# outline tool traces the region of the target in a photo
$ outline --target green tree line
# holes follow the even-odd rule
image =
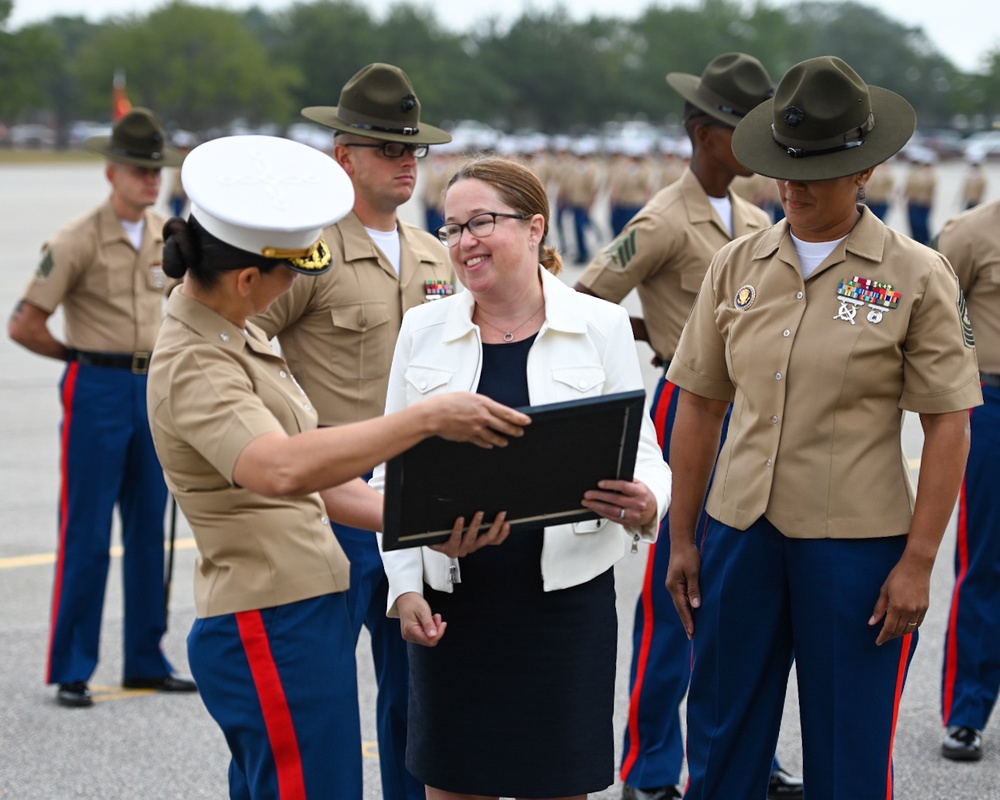
[[[699,72],[715,54],[737,50],[757,55],[777,80],[792,64],[816,55],[839,55],[868,81],[899,92],[915,106],[922,127],[947,127],[964,117],[971,127],[986,127],[1000,111],[1000,48],[984,55],[980,71],[964,74],[932,45],[923,30],[896,22],[874,7],[855,2],[808,1],[779,8],[760,2],[750,7],[737,0],[702,0],[697,6],[652,6],[633,20],[599,15],[575,22],[564,5],[551,11],[528,10],[508,25],[489,17],[469,31],[452,32],[438,21],[432,8],[403,0],[380,21],[360,3],[352,0],[299,1],[274,14],[255,8],[239,12],[174,0],[147,14],[112,17],[93,24],[81,16],[60,16],[10,32],[5,25],[16,0],[0,0],[0,123],[45,119],[64,130],[73,119],[109,119],[112,75],[124,69],[131,102],[153,108],[170,127],[198,131],[222,127],[235,119],[284,126],[300,120],[298,110],[306,105],[336,105],[341,85],[363,65],[380,60],[400,65],[412,77],[428,121],[476,119],[506,130],[529,128],[550,133],[591,128],[615,119],[645,118],[657,124],[675,120],[680,105],[663,80],[667,71]]]

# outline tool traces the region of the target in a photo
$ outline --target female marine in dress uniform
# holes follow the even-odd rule
[[[345,597],[350,567],[333,534],[318,490],[344,485],[323,495],[339,519],[371,529],[380,527],[381,497],[355,477],[430,435],[500,446],[527,418],[477,395],[449,396],[396,416],[316,431],[316,413],[284,363],[248,316],[261,312],[301,274],[317,275],[330,268],[329,251],[320,239],[321,230],[350,211],[354,195],[348,178],[334,161],[310,147],[272,137],[245,136],[215,140],[194,149],[183,167],[183,183],[193,203],[189,222],[176,218],[167,223],[164,268],[168,275],[185,281],[170,297],[150,370],[148,407],[154,441],[169,484],[192,527],[200,555],[195,580],[197,618],[188,639],[189,660],[206,707],[225,733],[231,754],[230,797],[361,797],[361,754],[357,748],[358,713],[354,645]],[[495,525],[487,535],[488,542],[503,535],[503,526]]]
[[[801,714],[805,792],[809,800],[844,800],[892,796],[892,746],[901,691],[928,603],[931,568],[958,492],[969,444],[968,408],[982,403],[974,348],[956,277],[942,256],[888,228],[856,199],[875,166],[902,148],[916,121],[909,103],[890,91],[868,85],[842,60],[826,56],[797,64],[781,79],[774,98],[755,107],[734,130],[733,150],[749,169],[776,179],[787,220],[725,246],[714,258],[667,375],[682,388],[669,459],[676,477],[668,586],[695,648],[688,706],[689,797],[704,800],[763,797],[769,784],[766,765],[776,745],[790,663],[795,658]],[[918,413],[925,434],[915,504],[901,445],[902,409]],[[695,546],[695,527],[716,455],[720,426],[730,400],[733,415],[708,498],[709,523],[701,554]]]

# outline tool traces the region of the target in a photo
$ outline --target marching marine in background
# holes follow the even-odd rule
[[[733,129],[746,113],[772,95],[773,83],[764,66],[753,56],[731,52],[711,60],[701,76],[670,72],[666,81],[685,99],[684,123],[693,147],[691,162],[679,179],[660,191],[582,274],[576,289],[618,303],[635,287],[643,308],[643,319],[631,319],[636,339],[648,342],[655,352],[655,364],[667,367],[712,256],[732,239],[764,229],[772,222],[765,212],[729,190],[735,176],[752,174],[735,159],[731,144]],[[684,753],[679,711],[690,677],[690,645],[664,584],[670,552],[666,535],[650,547],[646,575],[636,609],[630,689],[630,705],[621,771],[626,800],[658,800],[681,796],[677,790]],[[663,376],[657,386],[651,410],[664,459],[669,451],[678,389]],[[801,783],[773,762],[771,797],[801,797]]]
[[[992,201],[948,222],[938,237],[937,248],[950,261],[964,293],[975,338],[984,403],[970,412],[971,446],[960,497],[955,559],[955,581],[944,647],[942,691],[942,717],[946,730],[941,755],[952,760],[973,761],[982,758],[981,736],[996,703],[1000,686],[1000,496],[997,491],[998,475],[997,454],[1000,450],[1000,201]]]
[[[298,282],[255,321],[270,337],[277,336],[289,365],[318,411],[320,426],[336,426],[380,417],[383,413],[392,356],[403,315],[408,309],[453,293],[455,278],[445,248],[432,234],[400,221],[396,210],[415,192],[418,159],[426,155],[430,145],[450,142],[449,133],[420,121],[420,103],[408,76],[398,67],[377,62],[363,68],[343,86],[338,107],[312,107],[302,110],[305,117],[335,130],[334,157],[351,179],[355,196],[352,212],[323,233],[337,266],[316,280]],[[351,586],[347,596],[356,641],[363,625],[369,629],[378,686],[377,711],[380,765],[384,800],[416,800],[424,796],[423,788],[404,768],[408,690],[407,653],[397,620],[385,618],[388,585],[373,531],[335,524],[334,531],[351,564]]]
[[[92,706],[88,683],[98,663],[100,627],[108,571],[112,516],[117,505],[122,523],[124,590],[124,687],[194,692],[194,682],[176,677],[159,644],[166,630],[166,603],[164,579],[164,519],[167,491],[150,435],[145,402],[148,363],[161,320],[165,279],[162,267],[163,218],[150,209],[158,201],[162,167],[180,166],[182,155],[167,147],[163,128],[149,109],[135,108],[115,123],[110,136],[92,137],[85,146],[107,157],[105,172],[112,193],[103,205],[64,228],[44,245],[40,265],[8,323],[10,338],[35,353],[67,362],[60,389],[63,409],[58,548],[46,682],[58,685],[57,702],[68,707]],[[48,318],[62,305],[65,321],[65,344],[48,329]]]

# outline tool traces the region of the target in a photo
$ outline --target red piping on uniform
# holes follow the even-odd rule
[[[62,395],[64,414],[61,433],[61,457],[60,461],[61,483],[59,504],[60,514],[57,561],[55,571],[46,679],[47,683],[52,683],[52,652],[60,608],[65,562],[65,539],[69,516],[69,461],[68,456],[75,395],[75,386],[79,368],[78,362],[69,363],[63,384]]]
[[[653,572],[657,543],[653,542],[649,549],[641,596],[643,612],[643,629],[639,655],[636,667],[636,678],[630,698],[628,721],[630,748],[623,761],[621,772],[622,781],[626,781],[639,755],[641,745],[639,727],[639,706],[654,632],[653,581]],[[657,438],[662,450],[665,437],[666,420],[673,394],[677,387],[671,383],[667,382],[656,406],[653,420]]]
[[[908,634],[902,637],[900,658],[897,670],[897,675],[893,705],[893,713],[888,756],[886,795],[886,800],[893,800],[893,785],[894,781],[893,770],[893,756],[894,742],[902,694],[909,662],[913,652],[913,634]]]
[[[963,477],[959,499],[959,508],[956,543],[957,571],[948,623],[947,646],[945,657],[945,671],[942,702],[943,721],[946,725],[951,715],[954,698],[958,667],[958,621],[961,598],[961,590],[969,568],[967,485]]]
[[[280,800],[306,800],[303,766],[295,729],[288,703],[272,653],[261,613],[257,611],[235,613],[241,638],[253,677],[276,765]]]

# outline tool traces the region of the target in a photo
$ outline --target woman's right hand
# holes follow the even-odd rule
[[[450,538],[444,542],[429,547],[452,558],[460,558],[478,550],[485,546],[503,544],[510,532],[510,525],[506,521],[506,512],[501,512],[497,514],[489,530],[484,533],[479,533],[484,514],[481,510],[475,514],[467,531],[463,533],[464,525],[464,518],[460,517],[456,519]]]
[[[399,596],[396,601],[402,637],[409,642],[430,647],[436,646],[445,632],[448,623],[443,622],[440,614],[432,614],[430,607],[423,595],[417,592],[408,592]]]
[[[523,435],[523,427],[531,423],[530,417],[480,394],[469,392],[447,392],[428,399],[419,405],[432,412],[433,433],[451,441],[467,441],[484,448],[491,448],[495,446],[506,446],[508,437],[519,437]]]

